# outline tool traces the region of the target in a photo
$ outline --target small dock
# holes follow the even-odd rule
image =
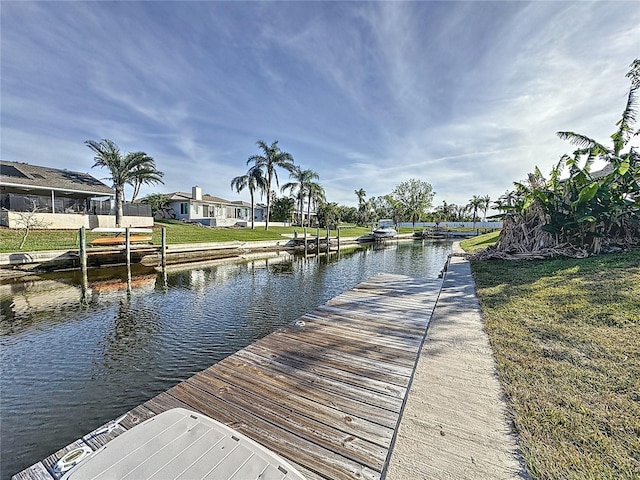
[[[263,445],[289,461],[309,480],[372,480],[384,478],[389,462],[391,450],[429,322],[441,289],[442,280],[426,280],[397,275],[382,274],[374,276],[301,317],[296,321],[254,343],[126,413],[118,422],[110,422],[13,477],[17,480],[28,479],[50,480],[55,477],[53,466],[66,453],[79,446],[97,449],[128,429],[155,415],[175,407],[183,407],[206,415],[227,425]]]

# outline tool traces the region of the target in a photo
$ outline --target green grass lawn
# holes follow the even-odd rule
[[[161,228],[166,227],[168,244],[199,243],[234,241],[248,241],[277,240],[284,239],[283,235],[290,235],[296,232],[302,237],[304,230],[300,227],[288,227],[270,226],[268,232],[262,227],[253,229],[247,228],[209,228],[177,221],[158,221],[153,229],[152,240],[154,244],[161,245]],[[24,246],[21,251],[67,250],[78,248],[78,230],[34,230],[29,232]],[[22,238],[22,231],[3,228],[0,231],[0,252],[5,253],[18,251],[18,247]],[[357,237],[370,232],[370,228],[358,227],[347,227],[339,229],[341,237]],[[87,231],[87,242],[102,235],[92,233]],[[307,228],[308,235],[316,236],[316,228]],[[326,236],[326,230],[320,229],[320,236]],[[333,229],[329,234],[334,237],[338,234]]]
[[[494,232],[486,233],[478,236],[467,239],[462,240],[460,243],[461,248],[468,252],[473,252],[480,249],[485,248],[493,244],[497,241],[501,231],[496,231]]]
[[[530,473],[537,479],[640,479],[640,248],[627,253],[602,255],[583,259],[557,259],[541,261],[481,261],[471,263],[484,319],[497,364],[500,379],[512,409],[524,456]]]

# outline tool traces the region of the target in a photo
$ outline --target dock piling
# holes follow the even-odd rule
[[[166,240],[166,227],[162,227],[161,232],[161,265],[163,270],[167,269],[166,268],[167,241]]]
[[[86,235],[86,231],[84,225],[79,230],[79,253],[81,268],[84,276],[86,275],[87,269],[87,258]]]
[[[86,305],[88,293],[88,270],[86,239],[86,231],[83,225],[79,230],[79,253],[81,268],[82,275],[81,294],[81,302]]]
[[[327,243],[326,251],[328,255],[330,251],[330,231],[328,226],[327,225],[326,232],[326,245]]]
[[[125,254],[126,258],[127,278],[127,289],[130,294],[131,290],[131,253],[130,232],[130,228],[126,226],[125,231]]]
[[[303,227],[304,235],[304,250],[305,258],[308,252],[307,237],[307,227]]]

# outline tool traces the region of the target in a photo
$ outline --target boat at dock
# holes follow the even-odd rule
[[[383,226],[385,227],[380,227],[373,230],[372,234],[373,234],[374,239],[380,239],[395,238],[399,233],[393,228],[389,226]]]
[[[237,431],[203,414],[182,408],[173,408],[151,418],[120,435],[98,450],[81,459],[65,473],[61,480],[69,480],[93,478],[122,478],[126,477],[151,479],[180,478],[200,479],[213,478],[221,480],[236,479],[257,479],[305,480],[302,474],[280,456]]]

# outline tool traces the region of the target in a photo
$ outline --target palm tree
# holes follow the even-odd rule
[[[138,165],[134,169],[135,176],[127,182],[133,187],[133,192],[131,202],[133,203],[139,194],[141,186],[144,184],[150,185],[160,183],[165,184],[162,180],[164,173],[159,171],[156,169],[155,160],[142,152],[137,152],[145,157],[144,162]]]
[[[360,189],[354,191],[358,199],[358,211],[360,214],[362,223],[366,223],[366,218],[364,218],[365,202],[366,193],[364,189],[360,187]]]
[[[637,94],[640,89],[640,59],[635,59],[631,65],[631,70],[627,73],[626,77],[630,79],[632,84],[629,91],[627,102],[621,118],[617,123],[618,129],[611,136],[613,143],[613,148],[611,149],[596,141],[586,136],[572,132],[566,131],[557,132],[557,135],[562,139],[566,140],[582,149],[577,151],[578,153],[587,154],[591,157],[599,156],[613,164],[620,163],[620,154],[623,149],[631,138],[640,134],[640,130],[633,132],[633,124],[636,120],[637,108]]]
[[[484,201],[483,197],[477,195],[473,195],[473,199],[469,200],[469,206],[474,209],[473,210],[473,227],[475,231],[476,226],[477,214],[478,209],[479,209],[483,208],[484,202]]]
[[[261,169],[254,165],[255,166],[250,167],[246,174],[239,176],[233,178],[231,182],[231,188],[236,190],[237,194],[246,188],[249,190],[251,203],[251,229],[254,229],[254,219],[255,215],[254,210],[254,195],[257,189],[261,192],[261,194],[267,191],[267,185]]]
[[[275,179],[276,185],[279,186],[276,167],[282,168],[291,173],[294,168],[294,160],[291,154],[281,151],[278,146],[278,141],[274,141],[271,145],[267,145],[264,141],[259,140],[256,145],[263,151],[263,155],[253,155],[248,158],[247,164],[254,162],[256,168],[261,169],[265,173],[267,196],[267,212],[265,230],[268,230],[269,217],[270,213],[271,197],[270,193],[273,180]]]
[[[289,190],[292,192],[297,189],[296,199],[298,200],[300,224],[302,227],[304,223],[303,218],[303,205],[305,197],[309,197],[310,189],[310,184],[314,183],[313,180],[318,180],[319,178],[318,174],[311,170],[303,170],[297,165],[290,174],[290,178],[294,179],[294,182],[289,182],[282,186],[281,191]]]
[[[456,204],[449,204],[443,199],[443,205],[437,207],[436,209],[437,213],[441,216],[442,221],[447,222],[451,219],[452,215],[455,215]]]
[[[134,182],[136,178],[154,178],[156,181],[161,182],[162,173],[155,169],[155,164],[152,158],[143,152],[126,153],[126,155],[122,155],[117,145],[112,140],[104,139],[99,142],[88,140],[84,142],[95,154],[94,160],[95,162],[92,168],[97,166],[109,169],[111,175],[110,179],[113,183],[116,195],[116,226],[120,228],[123,215],[123,206],[125,199],[125,194],[124,190],[127,183]]]
[[[316,182],[311,181],[307,183],[308,206],[307,207],[307,225],[310,226],[310,211],[312,202],[314,203],[317,213],[317,205],[321,202],[326,201],[324,188],[320,184]]]
[[[486,222],[486,215],[490,205],[491,199],[489,195],[485,195],[482,197],[483,203],[482,209],[483,211],[483,221]]]

